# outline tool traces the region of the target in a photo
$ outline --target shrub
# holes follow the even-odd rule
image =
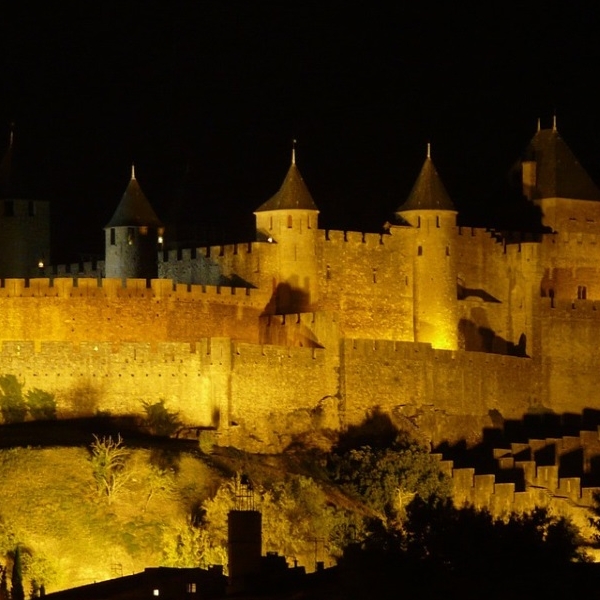
[[[2,375],[0,378],[0,412],[5,423],[16,423],[25,421],[27,413],[27,406],[23,397],[23,383],[19,382],[15,375]]]
[[[161,436],[169,436],[176,432],[181,426],[181,421],[179,420],[177,412],[170,412],[165,405],[165,400],[161,400],[153,404],[144,401],[143,406],[146,416],[145,423],[148,428],[153,434]]]
[[[36,420],[47,420],[56,419],[56,403],[54,395],[46,391],[36,388],[34,388],[26,393],[26,402],[31,417]]]

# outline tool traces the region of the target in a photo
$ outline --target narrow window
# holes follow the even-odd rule
[[[113,228],[111,228],[110,233],[110,244],[112,245],[116,245],[116,236],[115,229]]]
[[[449,246],[446,246],[446,256],[450,256],[450,251]]]
[[[28,216],[33,217],[35,216],[35,204],[33,201],[29,201],[28,204]]]
[[[587,290],[586,286],[578,286],[577,297],[579,299],[583,300],[587,299]]]
[[[326,278],[327,280],[331,279],[331,272],[330,265],[327,265],[326,268]]]
[[[422,246],[418,246],[418,253],[417,251],[418,256],[422,256],[423,253]]]
[[[4,203],[4,215],[7,216],[14,216],[14,202],[11,200],[6,200]]]
[[[197,590],[196,585],[196,583],[188,583],[187,586],[187,592],[193,594],[195,594]]]
[[[373,283],[377,283],[377,269],[375,268],[373,268],[373,275],[372,273],[373,279]]]
[[[438,216],[436,216],[436,227],[439,228],[440,226],[440,217]]]
[[[134,241],[135,232],[133,227],[128,227],[127,234],[127,240],[129,245],[133,245]]]
[[[420,228],[421,226],[421,218],[419,215],[417,218],[417,227]]]
[[[287,220],[287,226],[288,228],[292,228],[292,216],[290,215],[288,215]]]
[[[272,230],[273,228],[273,218],[274,217],[270,216],[269,221],[269,230]]]
[[[311,227],[311,221],[310,216],[311,215],[307,216],[307,229],[310,229]]]

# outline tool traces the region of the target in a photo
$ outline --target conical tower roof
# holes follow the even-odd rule
[[[395,213],[414,210],[439,210],[456,211],[456,210],[434,165],[428,147],[428,153],[420,173],[405,203],[400,206]]]
[[[135,177],[135,172],[133,167],[130,181],[114,214],[105,228],[109,228],[125,226],[131,226],[138,227],[142,226],[159,227],[163,226],[140,187]]]
[[[296,209],[311,210],[317,211],[318,210],[308,189],[296,165],[295,158],[295,150],[292,153],[292,162],[284,180],[278,192],[267,201],[260,206],[255,212]]]
[[[587,200],[600,200],[600,191],[559,134],[555,126],[551,129],[539,129],[524,152],[523,161],[534,161],[536,165],[536,178],[532,199],[555,198],[563,198]]]

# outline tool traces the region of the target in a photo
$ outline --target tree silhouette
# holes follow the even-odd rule
[[[11,579],[11,600],[24,600],[24,592],[22,576],[22,564],[20,547],[18,544],[14,552],[13,565]]]

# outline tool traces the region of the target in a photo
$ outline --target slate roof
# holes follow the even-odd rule
[[[430,157],[428,156],[414,185],[405,203],[400,206],[396,211],[396,213],[412,210],[440,210],[457,211],[452,202]]]
[[[536,161],[536,184],[533,199],[552,198],[564,198],[588,200],[600,200],[600,191],[559,134],[555,128],[551,129],[542,129],[537,132],[524,152],[523,161]]]
[[[295,163],[292,159],[292,163],[278,192],[267,201],[260,206],[255,212],[278,210],[296,209],[311,210],[318,211],[317,207]]]
[[[133,173],[131,179],[114,214],[105,228],[109,228],[125,226],[137,226],[162,227],[163,225],[157,216],[139,185]]]

